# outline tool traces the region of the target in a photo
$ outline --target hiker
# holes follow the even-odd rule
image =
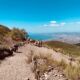
[[[38,47],[42,47],[42,41],[37,41],[37,45]]]

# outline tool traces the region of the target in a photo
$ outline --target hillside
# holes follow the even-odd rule
[[[11,31],[9,28],[3,25],[0,25],[0,34],[5,34]]]
[[[3,25],[0,25],[0,42],[4,41],[4,39],[3,39],[8,33],[9,32],[11,31],[9,28]]]
[[[7,45],[5,44],[10,45],[12,45],[13,42],[22,41],[23,41],[28,37],[28,33],[23,29],[16,28],[10,29],[7,27],[3,25],[0,25],[0,44],[2,44]]]
[[[77,79],[79,75],[78,74],[77,72],[74,73],[76,74],[72,74],[73,69],[75,72],[75,68],[69,67],[64,64],[63,62],[58,63],[57,61],[62,61],[62,59],[66,62],[64,63],[69,63],[68,57],[66,56],[64,56],[60,53],[58,53],[52,50],[53,49],[48,49],[44,47],[37,47],[33,45],[29,44],[27,44],[24,46],[19,48],[19,50],[17,50],[21,53],[14,53],[14,56],[9,57],[5,59],[5,60],[1,62],[0,67],[1,71],[0,69],[0,80],[79,80]],[[37,73],[38,70],[40,74]],[[69,73],[72,75],[67,75]],[[67,72],[63,72],[66,70]],[[68,68],[68,70],[67,70],[67,66]],[[68,79],[71,78],[73,79]],[[74,76],[75,75],[75,78]]]
[[[75,58],[72,58],[75,60],[73,61],[70,60],[72,57],[68,56],[56,51],[57,49],[61,49],[60,48],[56,48],[55,52],[53,49],[49,49],[45,47],[38,47],[33,45],[35,44],[28,43],[30,44],[26,43],[24,46],[20,47],[19,46],[18,52],[14,52],[12,56],[8,57],[1,61],[0,68],[1,69],[0,72],[0,80],[54,80],[52,79],[57,80],[79,80],[80,72],[80,66],[79,68],[80,61]],[[68,44],[60,42],[60,43],[56,41],[53,42],[56,43],[60,44],[59,47],[61,46],[71,47],[72,49],[76,47],[75,45],[71,46]],[[47,44],[47,42],[43,43],[46,44]],[[51,43],[52,45],[53,40]],[[50,44],[49,41],[48,43]],[[63,48],[65,47],[61,47]]]
[[[43,45],[45,45],[49,47],[55,49],[53,50],[58,51],[71,56],[80,56],[80,47],[76,45],[70,44],[64,42],[56,41],[46,41],[46,43],[45,41]]]

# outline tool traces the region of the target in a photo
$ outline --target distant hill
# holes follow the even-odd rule
[[[48,41],[44,42],[44,46],[45,45],[49,47],[52,48],[56,51],[63,52],[61,53],[67,54],[71,56],[72,56],[76,55],[74,56],[80,55],[80,47],[76,45],[70,44],[64,42],[56,41]]]
[[[74,45],[80,46],[80,43],[78,43]]]

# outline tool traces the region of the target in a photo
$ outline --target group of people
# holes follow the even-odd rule
[[[36,40],[35,40],[28,38],[27,41],[28,44],[32,44],[39,47],[42,47],[42,41]]]

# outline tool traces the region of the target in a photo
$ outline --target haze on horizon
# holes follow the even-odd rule
[[[29,33],[44,33],[61,32],[80,32],[80,0],[0,0],[0,24],[2,24],[11,27],[9,28],[17,27],[26,29]]]

